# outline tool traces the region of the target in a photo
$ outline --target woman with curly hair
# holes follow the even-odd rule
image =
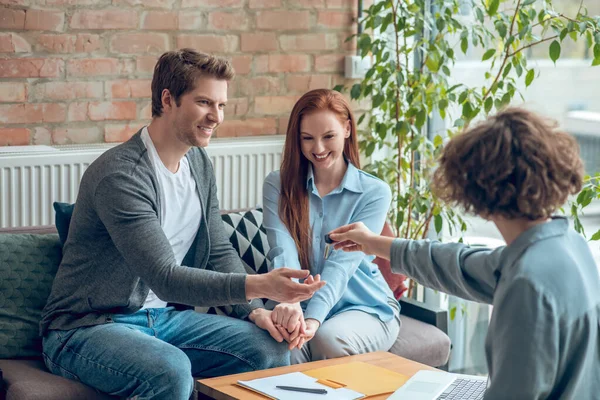
[[[317,89],[304,94],[294,106],[289,120],[281,169],[268,175],[263,186],[264,224],[271,250],[268,255],[273,269],[284,267],[310,270],[313,276],[318,276],[328,283],[307,302],[293,304],[281,303],[275,307],[271,316],[282,335],[290,344],[292,364],[389,349],[395,341],[400,329],[399,306],[372,257],[364,254],[330,251],[324,237],[325,233],[338,226],[362,220],[370,229],[381,232],[391,200],[391,191],[386,183],[360,170],[360,164],[355,119],[346,100],[339,92],[326,89]]]
[[[583,169],[576,141],[566,133],[557,131],[539,116],[520,108],[510,108],[490,118],[466,132],[451,139],[442,152],[439,168],[434,173],[432,188],[440,199],[494,222],[507,244],[494,250],[468,247],[462,244],[421,240],[417,241],[380,237],[358,222],[331,231],[336,248],[348,251],[360,251],[390,259],[394,272],[406,274],[426,286],[467,299],[494,305],[485,345],[490,381],[484,399],[597,399],[600,392],[600,345],[599,341],[600,281],[597,267],[585,240],[570,227],[567,218],[551,215],[582,187]]]

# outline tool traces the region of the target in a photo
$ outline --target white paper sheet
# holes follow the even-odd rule
[[[246,381],[238,381],[238,384],[279,400],[352,400],[365,398],[363,394],[346,388],[334,389],[316,382],[316,378],[310,377],[300,372],[291,373]],[[326,389],[328,394],[314,394],[290,391],[276,388],[276,386],[293,386],[314,389]]]

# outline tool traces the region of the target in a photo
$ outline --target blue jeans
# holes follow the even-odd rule
[[[144,309],[130,315],[115,315],[112,323],[63,331],[53,330],[48,332],[43,340],[44,362],[52,373],[82,382],[103,392],[122,397],[135,397],[139,399],[188,399],[192,393],[194,385],[194,377],[211,377],[289,365],[290,357],[286,342],[278,343],[265,331],[250,322],[228,317],[198,313],[192,310],[178,311],[170,307],[163,309]]]

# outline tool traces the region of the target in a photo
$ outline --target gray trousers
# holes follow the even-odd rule
[[[324,321],[313,338],[300,349],[291,350],[291,364],[295,364],[360,354],[377,351],[387,351],[392,347],[399,333],[400,327],[399,306],[393,299],[390,303],[395,309],[394,318],[387,322],[383,322],[376,316],[357,310],[346,311]]]

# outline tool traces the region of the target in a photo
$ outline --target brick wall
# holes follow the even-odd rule
[[[223,137],[285,133],[288,115],[296,99],[306,90],[343,83],[343,56],[354,53],[353,42],[345,42],[345,38],[355,32],[356,0],[0,0],[0,145],[90,143],[124,141],[151,118],[150,83],[156,58],[164,51],[187,47],[224,56],[232,60],[237,76],[230,88],[226,119],[216,136]]]

